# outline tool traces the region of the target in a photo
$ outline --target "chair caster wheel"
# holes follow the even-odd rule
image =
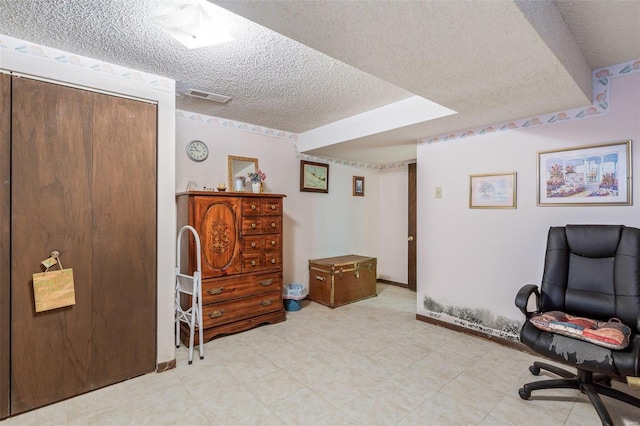
[[[528,400],[531,395],[531,392],[526,390],[525,388],[520,388],[518,392],[520,397],[524,400]]]
[[[200,359],[203,360],[204,358],[204,356],[201,356]]]
[[[533,365],[529,367],[529,370],[531,374],[537,376],[539,375],[541,370],[540,369],[539,367]]]
[[[191,365],[192,365],[192,361],[188,361],[188,364]]]

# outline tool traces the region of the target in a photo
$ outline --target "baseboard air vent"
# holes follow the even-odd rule
[[[207,92],[193,89],[188,89],[185,95],[193,97],[212,101],[220,103],[225,103],[232,99],[230,96],[226,96],[224,95]]]

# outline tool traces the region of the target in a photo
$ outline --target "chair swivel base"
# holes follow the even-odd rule
[[[576,374],[546,363],[535,362],[529,369],[532,374],[536,376],[540,374],[540,370],[544,369],[562,377],[562,379],[545,380],[528,383],[519,389],[519,395],[523,400],[528,400],[532,391],[544,389],[565,388],[574,389],[578,389],[585,393],[594,407],[603,425],[613,425],[611,418],[600,397],[600,394],[613,398],[640,408],[640,399],[631,396],[625,393],[610,387],[610,379],[605,377],[605,382],[609,385],[603,385],[601,381],[594,381],[593,373],[589,371],[578,369]]]

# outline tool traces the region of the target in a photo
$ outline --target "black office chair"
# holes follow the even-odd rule
[[[545,380],[525,384],[519,391],[520,398],[528,400],[532,391],[555,388],[578,388],[587,395],[604,425],[612,425],[612,420],[599,394],[611,397],[640,408],[640,400],[610,387],[611,379],[625,380],[629,377],[639,377],[640,370],[640,229],[613,225],[568,225],[564,227],[553,227],[549,230],[543,278],[540,291],[536,285],[524,285],[516,296],[515,304],[527,318],[522,328],[520,336],[521,341],[535,352],[547,358],[577,368],[577,375],[547,363],[535,362],[529,369],[533,375],[539,375],[541,368],[558,375],[563,379]],[[617,318],[631,329],[628,347],[621,349],[610,349],[591,343],[537,328],[529,320],[535,313],[559,311],[572,315],[606,321],[612,318]],[[536,295],[537,309],[533,313],[526,310],[531,294]]]

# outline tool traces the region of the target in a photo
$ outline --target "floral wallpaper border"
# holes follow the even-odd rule
[[[577,108],[564,111],[545,114],[534,117],[485,126],[453,133],[423,138],[418,140],[418,145],[426,145],[462,139],[469,137],[500,131],[519,129],[577,120],[607,114],[610,110],[610,92],[609,88],[611,78],[632,74],[640,72],[640,59],[598,69],[592,71],[593,104],[589,107]]]
[[[71,67],[75,67],[89,70],[116,78],[120,78],[131,81],[163,91],[170,92],[175,92],[175,84],[173,80],[163,77],[127,68],[88,57],[73,54],[52,48],[25,41],[0,34],[0,56],[3,50],[27,56],[33,57],[46,62],[63,64]]]
[[[215,126],[232,128],[246,132],[255,133],[276,138],[294,141],[298,141],[298,134],[274,129],[270,128],[228,119],[200,114],[192,112],[180,110],[176,110],[176,118],[203,123]]]

